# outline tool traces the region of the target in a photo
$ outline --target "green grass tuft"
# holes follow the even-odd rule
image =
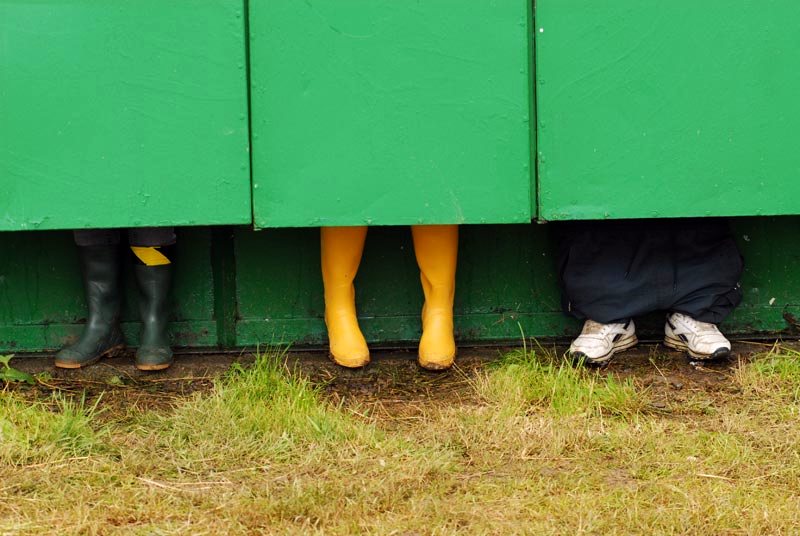
[[[770,351],[759,356],[749,363],[740,363],[735,375],[737,381],[745,390],[757,395],[768,393],[772,396],[778,395],[782,398],[786,398],[795,403],[800,402],[800,354],[797,350],[776,344]]]
[[[629,416],[641,413],[648,405],[646,393],[637,389],[631,379],[620,380],[614,375],[603,376],[596,371],[588,370],[582,366],[575,366],[551,352],[547,352],[540,348],[538,352],[526,349],[514,351],[506,355],[477,382],[479,393],[492,402],[510,408],[532,405],[549,409],[557,415],[602,414]]]
[[[357,420],[351,413],[343,411],[322,399],[318,389],[302,376],[294,373],[287,367],[284,351],[272,351],[258,355],[254,364],[246,368],[236,364],[216,385],[212,394],[198,394],[192,399],[176,408],[174,413],[163,416],[157,426],[169,441],[168,450],[184,454],[188,457],[196,457],[198,451],[205,452],[207,456],[223,455],[226,450],[249,452],[251,457],[286,461],[312,449],[335,444],[339,446],[354,442],[374,446],[380,439],[377,429],[369,424]]]
[[[21,465],[36,463],[47,463],[71,458],[88,456],[102,450],[102,443],[107,432],[106,428],[93,422],[98,412],[97,405],[87,406],[85,398],[69,399],[54,393],[50,406],[40,403],[31,403],[24,401],[14,393],[3,391],[0,395],[0,464]]]

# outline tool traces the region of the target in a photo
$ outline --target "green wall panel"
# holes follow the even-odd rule
[[[540,213],[545,220],[676,216],[800,214],[800,153],[797,149],[797,126],[800,122],[800,4],[794,0],[680,0],[667,2],[572,0],[537,0],[536,31]]]
[[[259,227],[444,223],[525,222],[531,219],[531,115],[530,0],[475,0],[467,9],[461,0],[398,1],[394,0],[250,0],[250,35],[255,222]]]
[[[159,0],[0,0],[0,230],[48,229],[215,223],[248,223],[251,219],[243,0],[183,0],[177,3]]]

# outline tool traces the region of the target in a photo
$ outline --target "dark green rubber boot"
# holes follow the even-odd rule
[[[140,346],[136,354],[135,365],[139,370],[152,371],[164,370],[172,364],[173,356],[167,332],[169,314],[170,312],[168,299],[172,278],[172,264],[154,266],[136,265],[134,269],[139,289],[139,306],[142,323],[142,334]]]
[[[119,278],[119,258],[117,246],[87,246],[78,248],[81,261],[83,279],[88,309],[88,319],[82,335],[76,344],[63,349],[56,354],[55,366],[61,368],[76,369],[93,364],[103,357],[116,355],[125,349],[125,341],[119,325],[121,294]]]

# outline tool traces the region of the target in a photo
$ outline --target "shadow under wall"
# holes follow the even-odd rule
[[[256,231],[244,228],[188,228],[179,230],[172,335],[176,346],[231,348],[282,343],[317,346],[325,344],[324,307],[320,272],[318,229],[283,229]],[[557,224],[461,226],[455,312],[457,337],[463,343],[503,341],[514,343],[525,337],[562,338],[575,334],[581,325],[561,312],[551,231]],[[76,252],[69,232],[0,233],[0,353],[56,349],[79,335],[86,316]],[[746,300],[724,327],[728,332],[740,335],[794,336],[800,315],[800,243],[797,239],[800,217],[734,219],[733,226],[747,261],[743,283]],[[362,328],[371,344],[413,345],[420,335],[420,312],[423,300],[409,227],[378,227],[370,229],[363,260],[356,282],[358,307]],[[129,273],[125,274],[124,328],[134,346],[137,338],[136,293]],[[653,315],[639,322],[644,336],[657,338],[663,327],[663,315]]]

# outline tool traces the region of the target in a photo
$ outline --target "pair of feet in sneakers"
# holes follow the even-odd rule
[[[728,357],[732,346],[716,325],[699,321],[680,313],[672,313],[667,316],[664,344],[668,347],[686,352],[692,357],[699,360],[714,360]],[[638,343],[633,320],[623,323],[602,324],[588,319],[580,336],[574,340],[568,352],[575,359],[581,359],[587,364],[601,365],[610,361],[616,353],[632,348]]]

